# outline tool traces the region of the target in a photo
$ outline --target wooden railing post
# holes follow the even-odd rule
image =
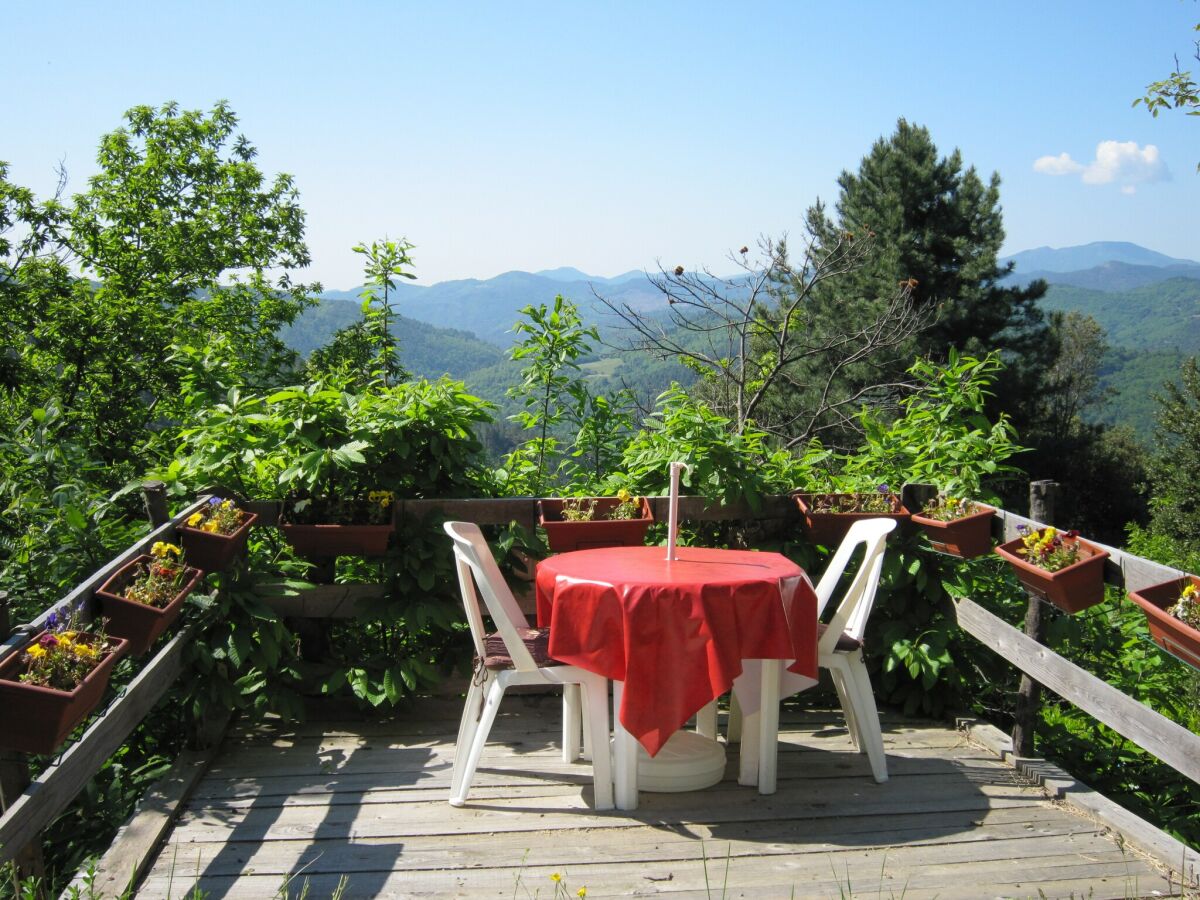
[[[162,481],[153,480],[142,483],[146,515],[155,529],[170,520],[167,503],[166,486]]]
[[[1032,757],[1034,753],[1034,739],[1041,698],[1041,685],[1026,674],[1022,674],[1014,713],[1013,752],[1017,757]],[[1030,482],[1030,519],[1045,524],[1053,524],[1054,512],[1059,486],[1055,481],[1043,480]],[[1030,591],[1025,619],[1025,635],[1043,645],[1045,636],[1045,622],[1042,616],[1042,600]]]

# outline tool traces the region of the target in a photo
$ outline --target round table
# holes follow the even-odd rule
[[[578,551],[550,557],[538,564],[536,583],[539,625],[550,627],[549,655],[615,681],[614,695],[618,778],[622,770],[621,747],[621,732],[629,733],[653,758],[690,717],[731,688],[746,659],[790,660],[789,671],[816,680],[816,596],[802,568],[777,553],[680,547],[675,560],[668,561],[663,547],[625,547]]]

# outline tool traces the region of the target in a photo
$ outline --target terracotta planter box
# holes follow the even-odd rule
[[[121,594],[133,575],[139,564],[153,562],[153,557],[143,554],[119,570],[96,592],[103,617],[108,620],[106,630],[108,634],[127,639],[129,643],[129,654],[136,657],[144,655],[157,638],[181,616],[184,601],[203,577],[203,571],[186,566],[179,592],[171,602],[160,608],[124,598]]]
[[[900,502],[898,497],[893,494],[888,495],[897,511],[892,513],[876,512],[850,512],[846,513],[814,511],[814,502],[821,498],[841,498],[857,496],[853,494],[823,494],[802,493],[794,495],[803,517],[803,529],[810,542],[832,548],[838,545],[855,522],[862,520],[880,518],[890,518],[901,524],[912,518],[910,513]]]
[[[128,651],[128,641],[110,636],[108,653],[74,690],[69,692],[20,682],[16,679],[24,672],[19,652],[0,663],[0,748],[5,750],[44,755],[52,754],[76,727],[88,716],[101,700],[116,662]],[[39,639],[45,632],[41,632],[33,640]]]
[[[394,529],[393,524],[368,525],[346,525],[324,524],[301,525],[295,524],[282,524],[278,525],[287,541],[298,555],[308,558],[322,559],[343,556],[377,557],[385,555]]]
[[[245,552],[250,529],[258,519],[257,514],[246,513],[242,525],[231,534],[225,535],[202,531],[201,529],[180,525],[177,530],[186,562],[192,566],[208,573],[223,571]]]
[[[1200,669],[1200,631],[1171,615],[1168,610],[1177,601],[1182,590],[1190,583],[1200,586],[1200,577],[1188,576],[1129,593],[1129,597],[1146,613],[1151,637],[1158,646],[1195,668]]]
[[[965,559],[975,558],[989,553],[991,549],[991,524],[995,509],[986,506],[978,512],[950,521],[940,521],[913,512],[911,521],[922,528],[935,551]]]
[[[1018,538],[996,547],[995,552],[1009,562],[1018,578],[1028,591],[1069,613],[1076,613],[1100,603],[1104,598],[1104,563],[1109,553],[1080,539],[1076,539],[1082,552],[1090,555],[1056,572],[1050,572],[1027,561],[1015,552],[1024,545],[1022,539]]]
[[[546,531],[548,545],[552,552],[569,552],[577,550],[624,546],[644,546],[646,531],[655,520],[647,498],[641,498],[641,514],[640,518],[615,520],[604,518],[621,503],[616,497],[602,498],[579,498],[595,501],[595,519],[586,521],[567,521],[562,518],[564,499],[545,499],[538,502],[539,523]]]

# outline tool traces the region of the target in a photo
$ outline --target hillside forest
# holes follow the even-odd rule
[[[215,485],[237,498],[297,501],[389,491],[400,497],[665,494],[669,461],[689,462],[684,491],[728,504],[804,488],[854,490],[919,481],[1023,512],[1031,477],[1062,484],[1057,519],[1091,537],[1194,572],[1200,558],[1200,375],[1193,346],[1164,318],[1161,336],[1127,312],[1150,289],[1162,309],[1193,310],[1198,282],[1190,278],[1111,289],[1019,278],[998,256],[1004,239],[1000,179],[937,147],[928,129],[902,119],[841,176],[833,205],[812,201],[803,236],[737,243],[720,274],[673,265],[569,290],[573,277],[504,276],[519,306],[434,325],[401,313],[414,296],[420,249],[407,241],[363,238],[363,289],[341,299],[302,279],[309,258],[300,193],[289,176],[264,174],[228,105],[198,112],[171,105],[130,109],[120,127],[100,138],[95,177],[42,198],[12,181],[0,162],[0,585],[13,623],[27,621],[147,531],[138,488],[147,477],[162,480],[179,508]],[[183,679],[48,836],[60,880],[102,843],[142,789],[215,708],[298,717],[313,692],[373,706],[394,706],[470,663],[449,551],[436,523],[405,523],[383,562],[340,558],[337,580],[384,582],[388,595],[364,617],[331,624],[322,661],[305,658],[292,628],[256,601],[262,582],[304,581],[310,570],[266,529],[256,530],[247,565],[215,581],[189,612],[202,627]],[[890,549],[870,641],[872,674],[882,703],[933,717],[964,709],[1007,725],[1017,684],[1013,672],[959,632],[940,601],[967,594],[1019,622],[1026,597],[997,559],[950,563],[913,538]],[[1046,704],[1040,750],[1194,845],[1200,843],[1199,795],[1161,765],[1069,707]],[[1089,616],[1056,618],[1048,639],[1058,651],[1178,721],[1198,729],[1195,673],[1148,644],[1143,619],[1113,601]],[[1105,405],[1116,368],[1158,400],[1147,422]],[[729,546],[753,543],[752,526],[686,526],[683,540]],[[499,559],[511,570],[514,551],[545,553],[537,535],[506,527],[491,535]],[[796,537],[771,545],[819,571],[825,551]],[[558,283],[554,295],[521,292],[529,281]],[[138,665],[123,660],[117,682]]]

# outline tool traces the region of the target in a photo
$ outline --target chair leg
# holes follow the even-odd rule
[[[580,685],[573,683],[563,684],[562,743],[562,754],[564,763],[570,763],[576,761],[580,754],[580,733],[582,725],[581,698]]]
[[[505,683],[503,678],[498,678],[492,683],[470,746],[467,758],[459,778],[459,784],[456,790],[452,792],[449,802],[453,806],[459,807],[464,805],[476,771],[477,766],[505,691]]]
[[[468,690],[455,748],[454,762],[452,772],[450,796],[453,797],[458,795],[463,773],[481,714],[481,707],[484,701],[490,678],[488,670],[484,669],[483,680],[478,683],[473,679]]]
[[[742,734],[743,717],[740,703],[735,692],[731,691],[727,730],[727,743],[731,744],[740,742]]]
[[[609,750],[609,726],[607,696],[607,679],[599,677],[582,684],[583,707],[587,714],[585,726],[586,741],[591,745],[594,782],[594,809],[599,810],[610,810],[614,807],[612,765]]]
[[[855,748],[858,752],[865,752],[855,715],[855,704],[846,682],[846,677],[840,666],[835,663],[829,666],[830,674],[846,721],[848,733]]]
[[[881,783],[888,781],[886,758],[882,740],[881,728],[868,674],[861,653],[859,652],[848,656],[846,670],[847,689],[856,697],[855,714],[861,743],[870,761],[873,776],[876,782]]]
[[[696,713],[696,733],[702,736],[713,740],[717,739],[717,729],[718,713],[716,700],[709,702]]]

